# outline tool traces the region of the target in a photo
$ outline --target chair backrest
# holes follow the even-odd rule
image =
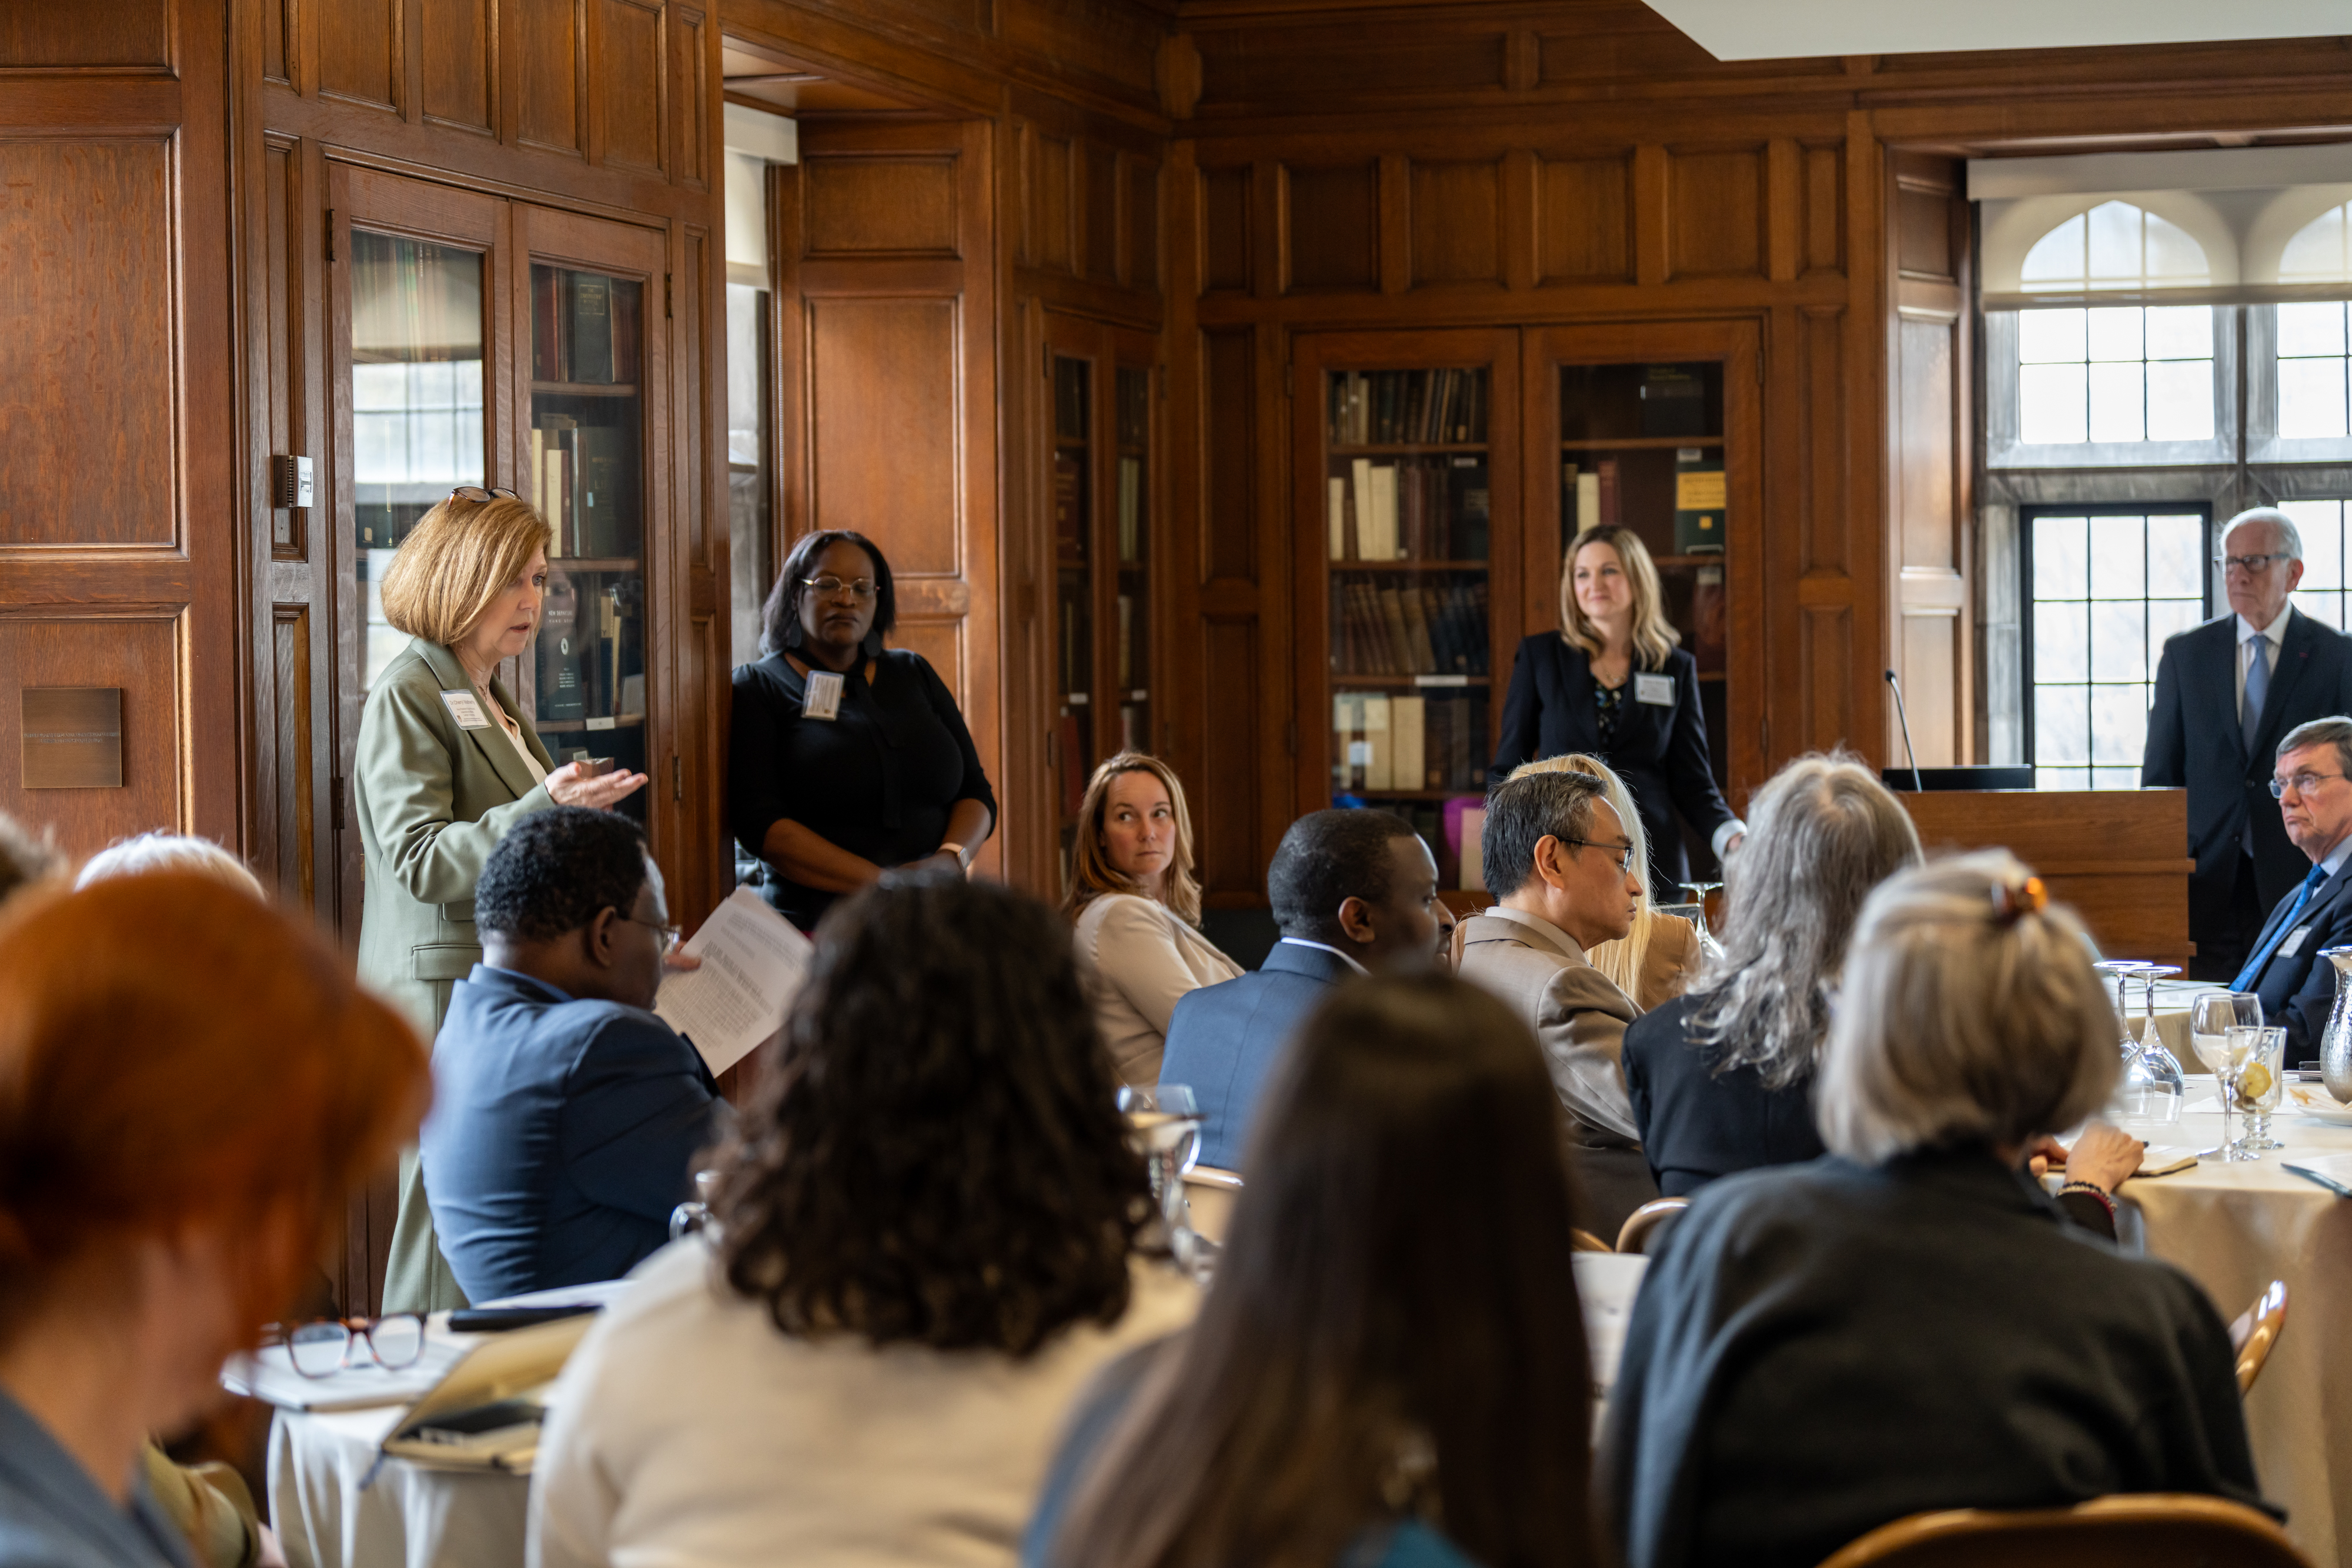
[[[1624,1221],[1617,1238],[1615,1250],[1621,1253],[1646,1253],[1648,1245],[1665,1223],[1689,1207],[1690,1199],[1683,1196],[1654,1199],[1641,1206]]]
[[[1571,1231],[1571,1250],[1575,1252],[1596,1253],[1610,1253],[1614,1250],[1608,1242],[1586,1230],[1576,1228]]]
[[[1197,1165],[1183,1176],[1184,1195],[1190,1213],[1192,1228],[1213,1242],[1223,1243],[1233,1207],[1244,1183],[1236,1172]]]
[[[2103,1498],[2069,1509],[2020,1511],[1961,1510],[1912,1515],[1869,1532],[1833,1554],[1820,1568],[2010,1568],[2021,1563],[2042,1563],[2084,1568],[2313,1568],[2276,1523],[2252,1508],[2206,1495],[2149,1494]]]
[[[2252,1386],[2283,1329],[2286,1317],[2287,1290],[2283,1281],[2273,1281],[2230,1327],[2231,1341],[2237,1351],[2235,1374],[2242,1395]]]

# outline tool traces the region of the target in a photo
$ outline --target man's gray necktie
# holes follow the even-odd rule
[[[2252,754],[2260,725],[2270,677],[2267,656],[2266,638],[2259,634],[2247,639],[2245,645],[2252,650],[2246,670],[2242,720],[2242,732],[2248,753]]]

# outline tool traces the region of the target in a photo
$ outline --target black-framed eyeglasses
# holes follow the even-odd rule
[[[326,1378],[351,1366],[353,1345],[363,1344],[371,1360],[386,1370],[399,1371],[417,1363],[425,1344],[425,1318],[419,1313],[403,1312],[370,1319],[322,1319],[279,1329],[278,1343],[283,1343],[294,1370],[307,1378]]]
[[[616,912],[621,919],[645,926],[658,933],[664,937],[664,952],[676,947],[682,939],[682,927],[645,920],[628,914]]]
[[[2322,782],[2346,778],[2344,774],[2319,774],[2305,771],[2296,773],[2284,781],[2274,778],[2268,782],[2269,792],[2274,800],[2282,800],[2290,787],[2299,795],[2310,795]]]
[[[449,500],[461,500],[478,505],[499,498],[518,500],[522,499],[515,490],[499,486],[464,486],[453,489],[448,497]]]
[[[1559,841],[1569,844],[1601,849],[1615,859],[1622,873],[1630,873],[1634,846],[1631,841],[1621,845],[1569,838],[1560,838]]]
[[[829,575],[820,577],[801,579],[802,584],[824,597],[831,597],[845,591],[856,601],[864,602],[876,599],[879,587],[875,580],[863,578],[846,580]]]
[[[2294,559],[2290,552],[2282,551],[2259,554],[2235,555],[2218,555],[2214,561],[2226,571],[2231,568],[2238,568],[2251,574],[2263,571],[2272,562]]]

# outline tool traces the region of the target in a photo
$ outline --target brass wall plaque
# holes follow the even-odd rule
[[[22,789],[115,788],[122,787],[121,690],[118,688],[23,688],[22,693]]]

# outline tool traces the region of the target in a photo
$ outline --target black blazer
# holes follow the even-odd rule
[[[1679,902],[1677,883],[1687,873],[1687,862],[1675,815],[1676,809],[1704,838],[1736,819],[1717,787],[1712,772],[1694,658],[1685,650],[1671,650],[1663,671],[1672,681],[1675,698],[1670,706],[1639,702],[1630,685],[1620,710],[1615,744],[1606,751],[1600,746],[1599,717],[1589,656],[1552,632],[1524,638],[1515,658],[1496,748],[1488,776],[1490,789],[1524,762],[1575,752],[1597,756],[1619,774],[1632,793],[1649,842],[1651,887],[1661,902]]]
[[[2068,1226],[2040,1192],[1982,1152],[1910,1155],[1871,1168],[1837,1158],[1727,1177],[1697,1197],[1654,1255],[1635,1303],[1598,1455],[1599,1492],[1618,1530],[1625,1568],[1734,1563],[1745,1568],[1809,1568],[1865,1531],[1914,1512],[1967,1507],[2011,1510],[2066,1506],[2115,1492],[2185,1491],[2262,1504],[2225,1325],[2200,1288],[2168,1263],[2129,1256]]]
[[[2261,904],[2273,906],[2304,879],[2310,863],[2285,835],[2279,806],[2268,796],[2276,745],[2291,729],[2312,719],[2352,714],[2352,639],[2294,610],[2288,619],[2252,752],[2244,743],[2236,708],[2237,617],[2228,614],[2167,640],[2160,658],[2144,751],[2141,785],[2187,788],[2189,852],[2196,862],[2189,885],[2193,935],[2230,905],[2242,854],[2241,840],[2252,821],[2255,882]]]
[[[1627,1028],[1622,1054],[1624,1077],[1641,1144],[1662,1196],[1689,1196],[1716,1178],[1759,1166],[1796,1164],[1817,1158],[1826,1152],[1814,1124],[1810,1075],[1783,1090],[1769,1089],[1755,1068],[1741,1065],[1719,1075],[1709,1071],[1707,1053],[1688,1034],[1695,999],[1685,995],[1646,1014]]]
[[[2319,1046],[2335,1001],[2336,972],[2333,964],[2317,957],[2322,949],[2352,944],[2352,861],[2319,885],[2276,952],[2255,977],[2253,988],[2261,998],[2265,1023],[2287,1029],[2284,1065],[2291,1068],[2319,1056]],[[2299,890],[2292,887],[2272,910],[2249,953],[2257,951],[2284,919]]]

